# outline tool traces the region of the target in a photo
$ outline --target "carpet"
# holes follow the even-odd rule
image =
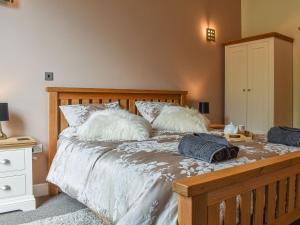
[[[103,225],[94,213],[88,209],[83,205],[77,201],[71,198],[64,194],[61,194],[50,199],[45,203],[34,211],[24,212],[19,211],[10,213],[0,214],[0,224],[3,225],[66,225]]]
[[[63,215],[59,216],[56,216],[36,221],[28,223],[21,225],[103,225],[99,220],[99,219],[93,212],[88,209],[81,209],[81,210]]]

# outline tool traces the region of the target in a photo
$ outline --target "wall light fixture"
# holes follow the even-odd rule
[[[13,3],[14,0],[0,0],[0,3]]]
[[[216,33],[215,29],[209,28],[207,28],[206,31],[207,41],[211,41],[215,42],[215,39]]]

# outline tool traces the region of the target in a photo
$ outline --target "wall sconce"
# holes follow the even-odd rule
[[[207,41],[211,41],[215,42],[215,29],[209,28],[207,28],[206,31]]]
[[[0,0],[0,4],[1,2],[4,3],[13,3],[14,0]]]

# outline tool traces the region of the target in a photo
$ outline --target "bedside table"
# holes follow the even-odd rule
[[[214,129],[223,130],[225,126],[224,124],[210,124],[209,127],[210,129]]]
[[[36,141],[29,137],[16,137],[0,141],[0,213],[18,210],[27,211],[34,210],[36,207],[35,203],[35,199],[33,195],[32,174],[32,146],[36,145]]]

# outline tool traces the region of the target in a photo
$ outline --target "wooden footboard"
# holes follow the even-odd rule
[[[189,178],[174,181],[173,190],[178,193],[178,225],[235,225],[237,224],[246,225],[254,224],[261,225],[265,224],[270,225],[274,224],[279,225],[290,224],[300,218],[300,153],[296,152],[263,160],[250,164]],[[225,210],[221,217],[220,209]],[[222,207],[219,206],[222,202]]]

